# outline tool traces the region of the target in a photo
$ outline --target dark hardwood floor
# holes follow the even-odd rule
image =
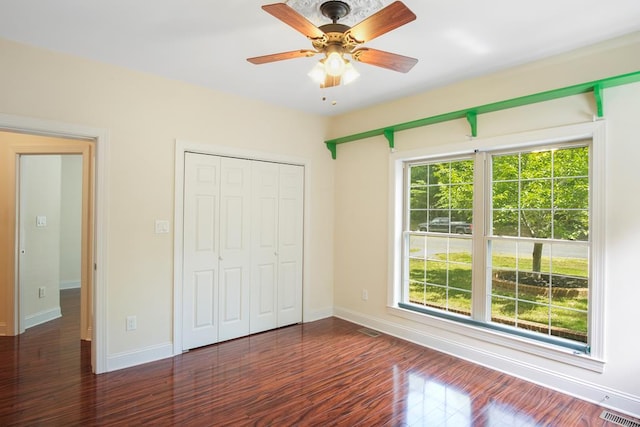
[[[97,376],[91,374],[89,344],[79,341],[79,291],[62,291],[63,318],[30,329],[19,337],[0,337],[0,425],[70,426],[75,425],[152,425],[207,426],[227,425],[304,426],[308,425],[373,426],[612,426],[598,418],[602,408],[506,375],[385,335],[371,337],[359,332],[360,326],[334,318],[289,327],[195,350],[174,358]]]

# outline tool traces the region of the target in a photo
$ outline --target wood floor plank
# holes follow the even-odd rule
[[[599,419],[600,407],[489,369],[389,336],[370,337],[358,331],[360,326],[335,318],[297,325],[194,350],[174,358],[97,376],[90,371],[90,344],[79,340],[79,292],[68,290],[61,294],[63,318],[30,329],[20,337],[0,337],[0,426],[42,425],[47,426],[90,425],[271,426],[423,426],[606,426],[610,424]]]

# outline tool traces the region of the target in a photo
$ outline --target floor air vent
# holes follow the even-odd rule
[[[612,413],[606,410],[601,413],[600,418],[602,419],[615,424],[626,427],[640,427],[640,423],[628,418]]]
[[[366,328],[362,328],[358,330],[358,331],[368,336],[373,337],[377,337],[381,335],[380,333],[374,330]]]

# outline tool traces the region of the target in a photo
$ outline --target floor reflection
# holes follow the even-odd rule
[[[479,426],[488,427],[542,427],[530,415],[523,413],[513,406],[496,401],[489,396],[482,396],[483,392],[478,392],[478,396],[474,396],[459,388],[443,382],[421,373],[403,371],[399,368],[394,372],[405,379],[396,380],[395,384],[403,384],[405,389],[404,398],[404,425],[410,426],[449,427],[475,427]]]

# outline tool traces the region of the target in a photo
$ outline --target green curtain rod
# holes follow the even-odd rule
[[[596,104],[598,117],[603,117],[603,89],[633,83],[640,81],[640,71],[630,73],[602,79],[587,83],[580,84],[524,96],[429,117],[354,134],[324,141],[330,151],[333,159],[337,159],[337,145],[364,139],[380,135],[384,135],[388,141],[390,148],[394,148],[394,136],[395,132],[458,119],[467,119],[471,128],[472,137],[477,137],[477,115],[513,108],[585,93],[593,92]]]

